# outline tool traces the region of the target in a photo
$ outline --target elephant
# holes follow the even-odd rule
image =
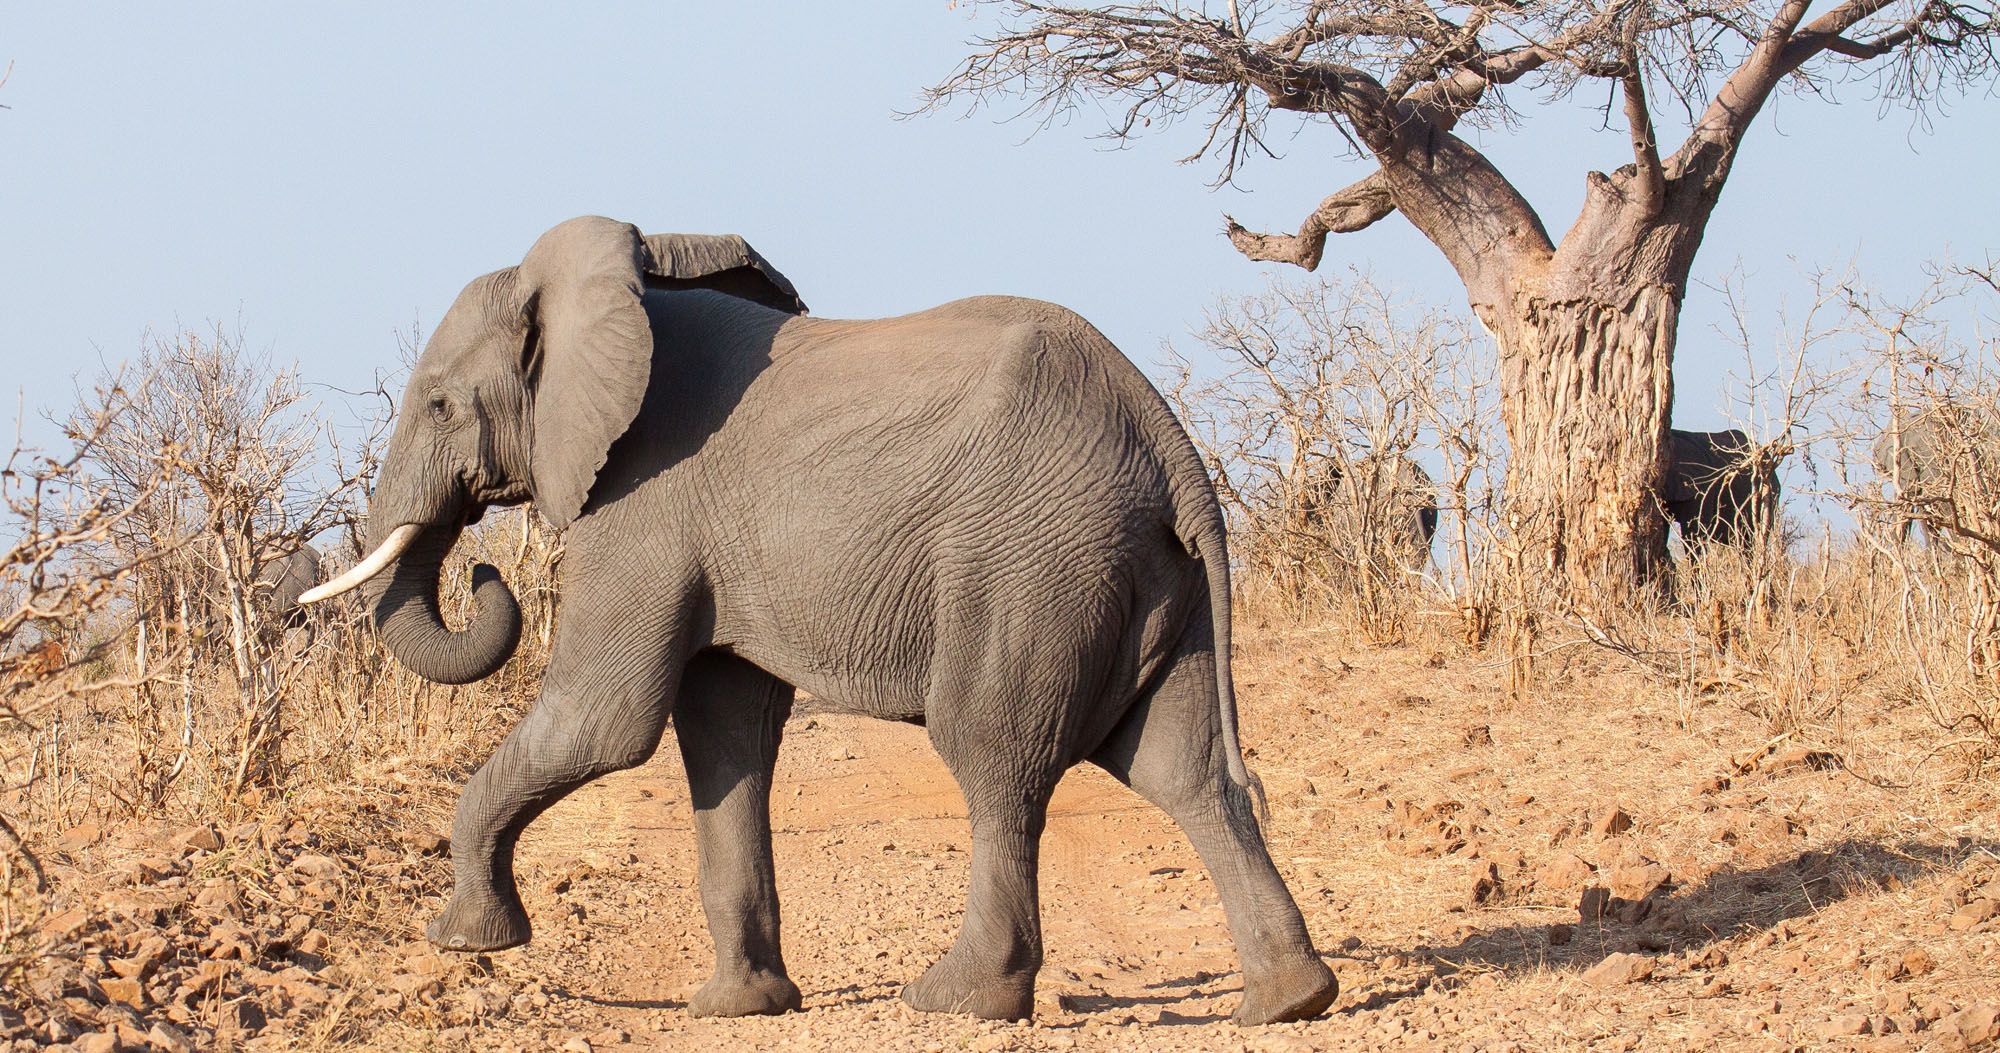
[[[1427,559],[1439,524],[1435,485],[1426,470],[1408,455],[1368,454],[1342,467],[1334,465],[1307,513],[1337,544],[1356,550],[1353,558],[1359,559],[1365,541],[1374,540],[1383,554],[1392,556],[1399,567],[1421,566]],[[1369,528],[1361,517],[1379,520],[1381,525]]]
[[[1935,521],[1953,522],[1958,516],[1957,498],[1977,496],[1966,492],[1968,486],[1982,480],[1989,492],[2000,477],[2000,427],[1990,417],[1955,405],[1938,405],[1882,432],[1872,448],[1873,461],[1890,499],[1903,506],[1896,513],[1891,530],[1894,540],[1907,540],[1912,525],[1922,522],[1927,538],[1936,538]]]
[[[1753,542],[1774,526],[1782,489],[1774,466],[1756,459],[1757,446],[1744,431],[1733,429],[1716,432],[1696,432],[1670,430],[1671,461],[1662,502],[1668,514],[1678,524],[1684,545],[1692,557],[1710,542],[1728,545]]]
[[[301,596],[324,580],[322,552],[309,543],[301,543],[297,549],[266,564],[258,576],[259,584],[271,587],[265,597],[265,608],[278,623],[287,628],[299,626],[306,621],[306,610],[299,602]]]
[[[490,507],[528,502],[566,535],[562,610],[537,702],[463,789],[452,830],[454,894],[426,933],[441,948],[493,952],[531,939],[511,860],[526,825],[588,780],[647,761],[672,720],[694,806],[699,890],[716,950],[714,972],[688,1006],[696,1016],[786,1012],[801,1005],[781,953],[768,800],[783,727],[800,688],[841,711],[921,725],[962,791],[972,830],[970,893],[955,944],[901,994],[916,1009],[1026,1019],[1043,953],[1037,893],[1038,848],[1052,789],[1069,766],[1092,761],[1174,817],[1209,867],[1244,965],[1243,1025],[1311,1018],[1330,1006],[1338,990],[1264,844],[1238,739],[1230,665],[1230,590],[1223,518],[1202,461],[1163,399],[1113,344],[1075,313],[1045,302],[987,295],[878,321],[810,317],[790,284],[738,236],[652,235],[605,217],[581,217],[542,234],[518,265],[472,280],[445,314],[413,369],[370,503],[365,557],[307,601],[362,586],[387,649],[406,667],[437,682],[468,683],[500,669],[519,642],[520,610],[495,567],[475,566],[470,620],[454,632],[439,617],[439,567],[462,529]]]

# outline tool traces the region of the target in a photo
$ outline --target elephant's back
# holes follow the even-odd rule
[[[1050,455],[1069,453],[1068,467],[1088,473],[1134,474],[1156,461],[1157,412],[1165,407],[1142,373],[1108,339],[1074,311],[1045,301],[998,295],[965,298],[912,314],[862,321],[799,318],[785,323],[774,344],[770,385],[792,409],[799,453],[817,458],[847,452],[857,457],[956,455],[984,462],[993,471],[1015,466],[1051,467]],[[937,464],[940,475],[960,466]]]

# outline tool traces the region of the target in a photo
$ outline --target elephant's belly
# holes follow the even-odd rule
[[[812,662],[803,662],[787,648],[737,650],[748,660],[790,684],[806,697],[801,700],[809,708],[819,711],[859,715],[919,724],[924,723],[925,711],[921,685],[905,675],[858,675],[851,671],[842,674],[825,667],[814,669]]]

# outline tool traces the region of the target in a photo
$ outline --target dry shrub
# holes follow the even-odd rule
[[[1448,597],[1456,607],[1471,591],[1498,470],[1494,463],[1486,373],[1461,325],[1439,313],[1413,310],[1365,277],[1354,274],[1342,280],[1274,283],[1260,295],[1224,301],[1212,308],[1196,339],[1226,364],[1221,376],[1198,380],[1186,360],[1176,356],[1168,395],[1209,465],[1232,530],[1243,596],[1250,607],[1268,606],[1287,618],[1342,616],[1375,641],[1402,640],[1423,596]],[[1437,564],[1416,522],[1425,511],[1441,522],[1447,559]]]
[[[0,475],[0,497],[12,518],[12,542],[0,556],[0,741],[41,742],[46,728],[52,766],[59,764],[60,719],[45,687],[69,681],[69,690],[85,696],[120,686],[100,680],[78,685],[70,672],[94,657],[76,646],[86,625],[114,610],[123,589],[144,567],[144,560],[104,559],[94,550],[129,522],[139,504],[159,488],[159,474],[135,477],[123,495],[108,494],[92,485],[83,465],[99,447],[113,418],[109,413],[74,420],[70,433],[72,448],[57,457],[15,447]],[[0,990],[17,987],[26,969],[53,949],[53,940],[39,929],[49,877],[22,832],[23,791],[35,781],[43,754],[34,750],[21,786],[10,776],[0,783]],[[101,402],[117,404],[125,390],[113,382],[98,394]]]
[[[1993,336],[2000,314],[2000,281],[1991,262],[1982,267],[1933,267],[1926,285],[1908,301],[1894,302],[1851,282],[1841,288],[1854,331],[1861,337],[1869,373],[1855,400],[1854,417],[1878,424],[1878,437],[1864,451],[1876,477],[1848,487],[1849,502],[1865,526],[1857,536],[1870,570],[1872,609],[1882,621],[1872,636],[1906,661],[1897,671],[1902,692],[1928,715],[1944,737],[1935,747],[1976,771],[2000,765],[2000,340]],[[1863,460],[1863,449],[1854,448],[1849,459]]]

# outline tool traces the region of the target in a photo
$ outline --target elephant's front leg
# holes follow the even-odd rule
[[[586,782],[610,772],[635,767],[651,757],[663,734],[670,695],[678,686],[688,647],[677,612],[687,609],[683,602],[649,616],[638,603],[618,607],[616,617],[608,605],[573,602],[569,606],[537,703],[469,782],[459,801],[452,834],[455,887],[451,902],[426,931],[433,944],[456,951],[493,951],[527,943],[532,932],[514,880],[513,855],[522,830],[540,814]]]
[[[693,1016],[734,1016],[781,1013],[801,1007],[800,991],[787,975],[780,944],[780,916],[772,858],[769,795],[782,729],[795,696],[791,686],[739,658],[708,652],[690,662],[674,711],[675,727],[688,778],[698,841],[699,889],[717,955],[714,976],[692,999],[689,1008]]]

